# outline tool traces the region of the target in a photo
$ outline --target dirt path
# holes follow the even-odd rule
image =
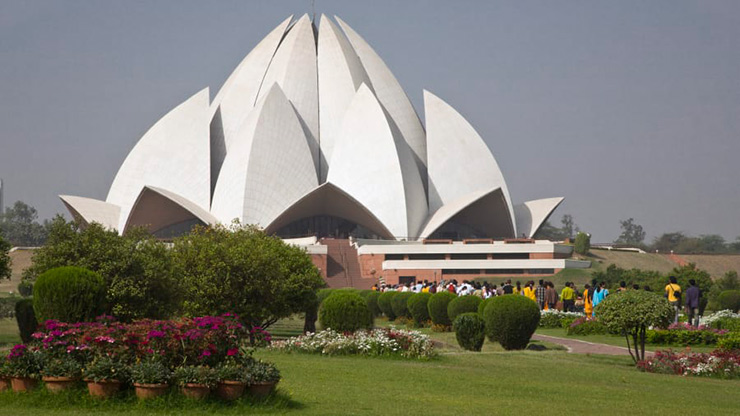
[[[532,339],[549,342],[565,346],[567,348],[569,353],[588,354],[619,355],[624,355],[628,356],[629,352],[626,347],[622,347],[584,341],[574,339],[570,339],[538,334],[533,334]],[[646,351],[646,356],[650,356],[654,353]]]

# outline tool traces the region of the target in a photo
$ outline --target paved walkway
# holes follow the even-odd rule
[[[590,342],[574,339],[556,337],[538,334],[533,334],[532,339],[549,342],[561,345],[567,348],[569,353],[588,354],[619,355],[630,356],[629,352],[626,347],[622,347]],[[646,356],[652,356],[652,352],[646,351]]]

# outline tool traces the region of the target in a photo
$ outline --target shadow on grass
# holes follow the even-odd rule
[[[269,396],[262,398],[253,397],[248,394],[233,402],[226,402],[213,397],[202,400],[191,399],[183,396],[176,387],[172,387],[164,396],[148,400],[137,400],[133,389],[126,389],[109,399],[92,398],[83,382],[69,390],[56,394],[49,393],[41,384],[31,392],[17,393],[10,391],[0,392],[0,408],[21,408],[28,411],[32,409],[62,411],[86,411],[120,413],[138,413],[145,414],[154,413],[183,414],[187,413],[208,414],[240,414],[250,412],[269,413],[273,411],[298,410],[304,408],[303,404],[294,400],[279,388]]]

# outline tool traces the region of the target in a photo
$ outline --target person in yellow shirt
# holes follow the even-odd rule
[[[518,295],[522,294],[522,289],[521,284],[518,280],[516,283],[516,285],[513,289],[513,293],[514,295]]]
[[[534,282],[532,281],[528,281],[523,291],[524,296],[536,302],[536,292],[534,288]]]
[[[677,280],[675,276],[670,276],[669,280],[669,284],[665,288],[665,295],[670,303],[674,310],[674,323],[678,323],[678,316],[680,308],[681,291],[681,287],[677,284]]]
[[[583,298],[584,300],[584,312],[587,317],[591,317],[593,313],[593,305],[592,300],[589,296],[590,290],[590,285],[586,284],[584,288]]]
[[[572,282],[566,282],[564,287],[561,293],[561,298],[563,302],[563,312],[570,312],[574,310],[576,294],[572,287]]]

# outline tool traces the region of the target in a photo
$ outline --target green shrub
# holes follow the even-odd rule
[[[453,299],[448,303],[447,308],[447,313],[449,318],[451,322],[454,322],[457,316],[463,313],[473,312],[477,313],[479,304],[482,302],[482,299],[477,296],[460,296]]]
[[[688,345],[713,345],[717,343],[720,336],[714,332],[706,330],[687,330],[673,329],[671,330],[647,330],[646,337],[646,342],[652,344],[685,346]]]
[[[530,299],[522,296],[505,295],[495,297],[484,310],[484,318],[486,329],[486,333],[491,341],[499,342],[505,350],[516,350],[526,348],[532,335],[536,329],[540,318],[540,313],[538,305]]]
[[[468,312],[466,313],[459,314],[453,322],[453,325],[457,340],[459,345],[466,350],[473,351],[480,351],[484,342],[485,336],[485,321],[479,316],[477,312]]]
[[[396,317],[392,307],[392,300],[399,292],[392,291],[388,291],[381,294],[378,299],[378,305],[383,314],[387,317],[389,321],[395,321]]]
[[[727,317],[723,317],[712,322],[710,326],[715,329],[725,329],[731,332],[740,332],[740,318]]]
[[[567,330],[578,318],[574,317],[567,316],[560,319],[560,327]]]
[[[319,319],[323,328],[327,329],[330,328],[334,330],[342,332],[349,331],[353,332],[359,329],[364,329],[372,327],[372,315],[365,300],[359,294],[346,291],[337,291],[324,300],[319,311]]]
[[[414,293],[412,292],[399,292],[391,301],[391,305],[395,316],[397,317],[410,318],[411,316],[408,309],[407,302]]]
[[[579,232],[576,236],[575,240],[574,249],[575,252],[582,255],[586,255],[590,248],[590,235],[583,232]]]
[[[15,305],[15,315],[21,338],[24,343],[32,341],[31,335],[36,331],[38,324],[34,311],[33,303],[33,299],[20,299]]]
[[[39,276],[33,290],[33,301],[35,313],[38,320],[43,321],[53,319],[65,322],[73,322],[90,321],[103,312],[103,305],[105,294],[105,287],[102,277],[96,273],[83,268],[71,266],[66,266],[48,270]]]
[[[740,310],[740,290],[727,290],[720,293],[717,299],[718,306],[722,309],[727,309],[731,310],[736,313]]]
[[[407,304],[408,309],[416,327],[422,327],[430,318],[428,310],[428,303],[433,294],[423,292],[421,293],[416,293],[408,299]]]
[[[377,291],[370,291],[370,293],[365,296],[365,300],[368,307],[374,317],[380,316],[382,313],[378,304],[378,298],[380,297],[381,293]]]
[[[8,297],[0,297],[0,318],[13,318],[15,315],[15,310],[16,302],[18,302],[20,298],[15,296]]]
[[[494,297],[490,297],[488,298],[483,300],[478,304],[478,308],[477,310],[479,315],[482,317],[486,306],[494,299]]]
[[[575,319],[563,318],[562,321],[563,326],[567,331],[567,335],[584,335],[605,334],[609,334],[608,328],[602,322],[597,319],[589,319],[585,317]]]
[[[33,284],[31,281],[27,280],[22,280],[17,286],[19,294],[24,297],[28,297],[32,295],[33,291]]]
[[[452,324],[447,313],[447,307],[450,302],[458,296],[448,291],[434,293],[428,302],[428,310],[430,318],[435,325],[448,327],[452,325]]]
[[[366,298],[372,293],[376,292],[375,291],[368,289],[364,290],[359,290],[358,293],[361,297]]]
[[[734,333],[729,333],[719,338],[717,342],[717,348],[728,351],[735,351],[740,350],[740,333],[736,332],[732,332]]]

